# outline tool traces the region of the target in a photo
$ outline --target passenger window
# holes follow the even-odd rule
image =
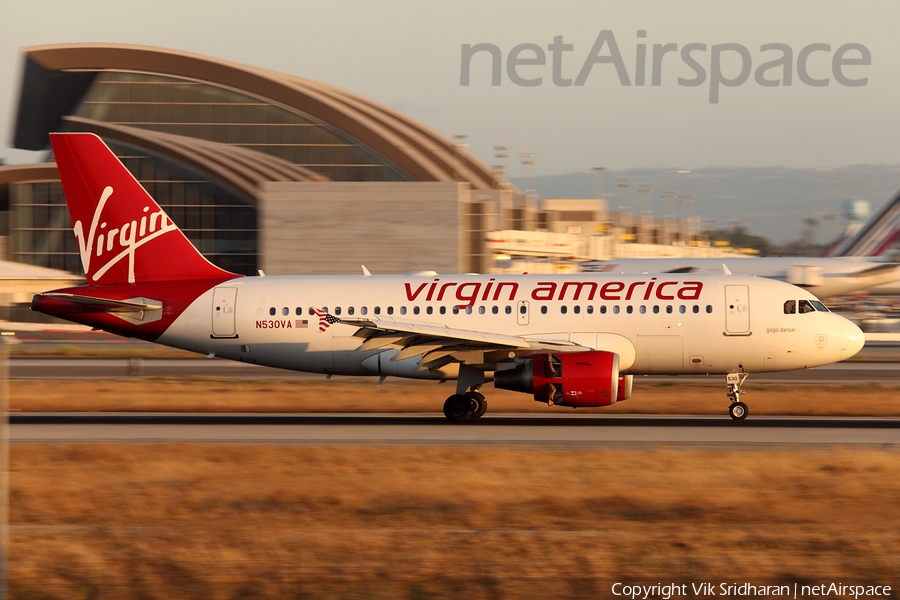
[[[442,315],[446,314],[446,308],[445,306],[441,306],[439,310],[440,314]]]
[[[799,300],[799,313],[804,314],[812,312],[815,312],[815,309],[812,305],[808,300]]]
[[[639,309],[640,314],[645,314],[646,312],[646,306],[642,305],[641,305]]]
[[[426,309],[426,313],[429,315],[433,314],[433,308],[432,306],[428,306]]]
[[[303,312],[303,310],[301,307],[297,307],[295,310],[295,315],[300,316],[302,316]]]
[[[407,313],[407,308],[404,306],[400,308],[400,314],[402,315],[406,315]]]
[[[335,310],[335,315],[341,315],[341,309],[340,307],[336,307]]]
[[[566,314],[567,312],[567,307],[564,305],[562,305],[560,311],[561,309],[561,314]]]
[[[479,314],[485,314],[486,310],[486,307],[482,305],[482,306],[479,307]]]
[[[373,311],[375,315],[380,315],[381,310],[379,306],[375,306],[377,307],[374,307]]]
[[[573,312],[576,314],[580,314],[580,306],[577,306],[577,305],[573,307]]]
[[[393,307],[389,306],[387,309],[387,314],[389,315],[393,315],[394,309],[393,311]]]
[[[348,307],[348,315],[354,315],[354,307]]]
[[[604,305],[603,304],[600,308],[600,313],[602,314],[606,314],[607,312],[607,307]]]
[[[668,314],[672,314],[673,310],[673,309],[672,305],[667,305],[666,308],[666,313]]]
[[[499,312],[499,307],[495,305],[495,306],[492,307],[492,314],[498,314]]]
[[[276,314],[276,309],[275,307],[271,307],[269,311],[269,313],[271,316],[275,316]]]
[[[363,306],[362,308],[361,306],[361,315],[367,315],[367,307]]]
[[[413,313],[416,315],[420,314],[420,307],[416,306],[414,307],[413,308]]]
[[[700,312],[700,308],[699,305],[694,305],[692,308],[692,310],[694,314],[698,314]]]
[[[796,310],[796,300],[788,300],[784,302],[784,314],[795,314]]]
[[[540,312],[542,313],[540,314],[547,314],[547,306],[541,306]]]
[[[312,307],[311,306],[308,310],[308,315],[311,316],[315,316],[315,313]],[[275,314],[273,311],[271,314]]]
[[[508,314],[512,314],[512,307],[510,306],[506,306],[505,309],[505,313]]]
[[[706,311],[709,315],[710,314],[713,312],[713,308],[712,305],[707,305],[706,307]]]
[[[588,306],[587,306],[586,310],[588,314],[593,314],[593,307],[594,306],[590,305]]]
[[[473,307],[471,306],[467,306],[465,309],[466,314],[472,314],[473,310]]]
[[[526,314],[527,310],[527,306],[523,304],[523,305],[520,306],[520,314]]]
[[[458,305],[454,305],[452,308],[452,313],[455,315],[459,314],[459,307]]]
[[[615,314],[619,314],[620,311],[620,307],[617,305],[616,304],[613,308],[613,313]]]
[[[679,313],[684,314],[686,313],[686,308],[684,305],[680,305],[679,309]]]
[[[626,307],[626,311],[628,314],[632,314],[633,312],[633,306],[629,305]]]
[[[653,308],[653,312],[654,314],[658,314],[660,311],[660,310],[658,305],[654,305]]]

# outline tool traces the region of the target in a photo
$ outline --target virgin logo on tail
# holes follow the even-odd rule
[[[89,232],[86,240],[82,221],[78,220],[74,226],[74,232],[78,243],[81,261],[85,272],[90,280],[97,281],[113,266],[127,257],[129,262],[128,269],[128,283],[135,283],[134,262],[136,249],[156,238],[173,231],[177,231],[177,227],[161,208],[158,212],[149,213],[151,207],[145,206],[140,221],[134,220],[125,223],[119,228],[107,229],[107,222],[100,222],[104,206],[114,192],[112,186],[105,186],[93,215]],[[90,269],[92,257],[108,261],[93,273]],[[110,253],[115,253],[112,257],[107,259]]]

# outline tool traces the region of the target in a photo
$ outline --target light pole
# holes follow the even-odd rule
[[[530,205],[530,198],[532,195],[536,198],[537,193],[535,180],[534,177],[534,166],[536,163],[536,155],[531,152],[520,152],[521,163],[523,166],[523,178],[526,186],[530,185],[530,189],[524,190],[526,195],[526,203]]]
[[[495,153],[496,164],[494,165],[494,169],[500,176],[504,175],[506,169],[505,160],[509,157],[507,145],[500,143],[498,144],[494,144],[493,148]]]

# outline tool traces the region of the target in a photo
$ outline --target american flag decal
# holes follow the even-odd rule
[[[324,332],[330,325],[339,321],[337,317],[329,314],[322,310],[314,308],[310,308],[313,312],[319,319],[319,328],[320,332]]]

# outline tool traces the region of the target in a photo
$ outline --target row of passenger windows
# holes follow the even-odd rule
[[[663,312],[670,314],[677,312],[683,315],[690,311],[698,315],[701,311],[701,307],[697,305],[688,306],[684,305],[677,306],[669,305],[662,307],[658,305],[649,306],[641,305],[637,307],[638,314],[645,314],[649,312],[656,314]],[[487,308],[483,305],[476,307],[468,306],[461,308],[457,306],[450,307],[453,315],[462,312],[468,314],[487,314]],[[355,307],[348,307],[345,314],[341,307],[335,307],[333,314],[337,316],[344,314],[351,316],[355,315]],[[627,304],[624,308],[624,313],[631,314],[635,313],[635,306]],[[579,304],[571,307],[572,314],[582,314],[582,308]],[[622,311],[620,305],[613,305],[609,311],[613,314],[618,314]],[[590,305],[584,307],[585,314],[595,314],[594,306]],[[490,312],[495,315],[500,313],[501,307],[492,305]],[[502,308],[505,314],[512,314],[514,308],[508,305]],[[568,314],[570,308],[563,304],[560,308],[560,314]],[[609,308],[602,304],[599,308],[599,314],[607,314]],[[443,315],[447,313],[447,306],[441,306],[437,308],[439,314]],[[427,306],[424,314],[433,315],[435,307]],[[376,306],[371,310],[374,315],[381,315],[381,307]],[[362,307],[358,310],[360,315],[368,315],[368,307]],[[290,315],[290,310],[287,306],[281,309],[282,315],[286,316]],[[394,315],[394,307],[390,306],[386,308],[386,315]],[[407,307],[403,306],[399,308],[399,315],[407,315]],[[269,313],[272,317],[277,315],[277,307],[270,307]],[[521,305],[518,310],[522,315],[527,313],[527,306]],[[415,316],[420,314],[420,307],[414,306],[411,311]],[[541,314],[548,314],[548,307],[543,304],[540,308]],[[305,311],[298,306],[295,310],[296,316],[301,316]],[[708,305],[704,308],[706,313],[713,313],[713,305]],[[308,311],[309,316],[315,316],[315,311],[311,307]],[[323,307],[321,311],[329,312],[327,307]]]

